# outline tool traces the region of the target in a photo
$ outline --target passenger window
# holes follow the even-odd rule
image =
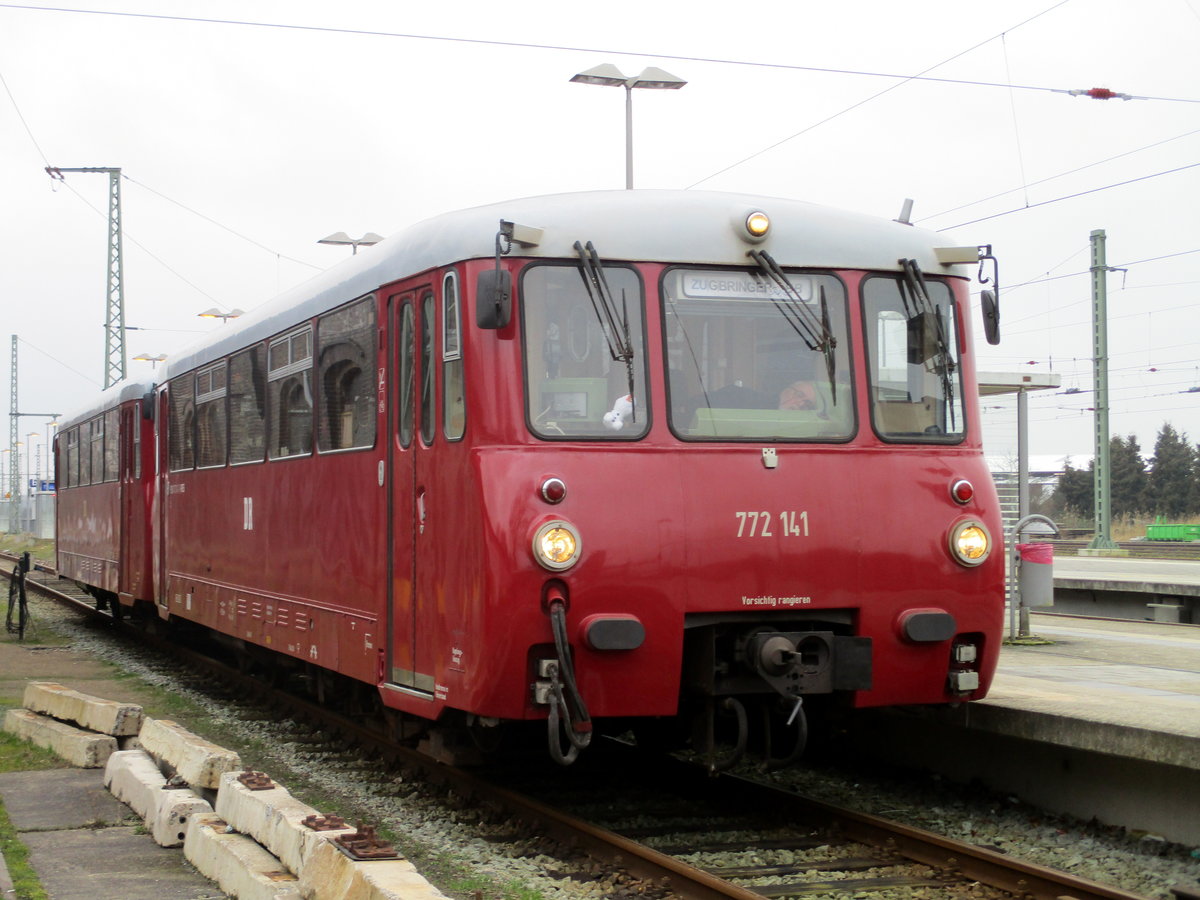
[[[230,360],[228,380],[228,393],[230,428],[230,464],[261,462],[265,458],[266,410],[266,349],[262,344],[234,355]]]
[[[65,466],[66,470],[63,474],[64,487],[71,488],[78,486],[79,428],[71,428],[67,434],[66,441],[66,453]]]
[[[443,428],[446,439],[457,440],[463,436],[465,428],[465,405],[463,367],[461,352],[461,316],[456,273],[450,272],[444,277],[442,297],[443,329]]]
[[[321,318],[318,331],[321,408],[319,434],[319,447],[322,451],[372,447],[375,441],[376,425],[376,326],[374,298],[366,298]]]
[[[312,340],[311,327],[307,327],[271,342],[268,354],[268,394],[271,426],[269,455],[272,459],[309,454],[312,449],[313,422],[312,383]]]
[[[432,443],[435,434],[434,411],[434,323],[435,307],[433,294],[429,291],[422,299],[422,307],[420,328],[421,332],[421,364],[420,368],[421,386],[421,420],[420,425],[422,441],[427,445]]]
[[[222,363],[200,372],[196,375],[197,467],[202,468],[223,466],[226,461],[227,451],[226,364]]]
[[[92,420],[91,427],[90,455],[91,459],[90,483],[97,484],[104,481],[104,420],[102,416]]]
[[[91,457],[90,453],[91,443],[90,439],[91,429],[91,422],[85,422],[79,426],[80,439],[79,444],[79,464],[77,486],[85,486],[91,483]]]
[[[103,481],[108,482],[114,482],[118,480],[118,471],[119,455],[118,438],[119,434],[118,421],[119,412],[116,408],[105,413],[104,420],[104,439],[103,443],[104,465],[104,474]]]
[[[131,436],[133,457],[132,461],[134,478],[140,480],[142,473],[141,448],[142,406],[139,402],[134,405],[132,417]]]
[[[169,471],[187,470],[194,467],[194,421],[195,413],[194,378],[190,375],[174,379],[168,384],[169,398]]]

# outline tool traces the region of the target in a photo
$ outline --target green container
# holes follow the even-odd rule
[[[1200,524],[1167,524],[1160,522],[1147,526],[1147,540],[1160,541],[1200,541]]]

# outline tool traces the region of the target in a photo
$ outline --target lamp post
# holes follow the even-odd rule
[[[677,90],[683,87],[687,82],[657,67],[648,67],[636,76],[626,76],[611,64],[605,63],[592,68],[573,76],[570,81],[576,83],[624,87],[626,94],[626,139],[625,143],[626,167],[626,190],[633,190],[632,108],[632,90],[638,88],[668,90]]]
[[[33,449],[33,454],[30,460],[31,468],[30,470],[28,492],[33,494],[34,490],[32,482],[40,482],[41,470],[41,446],[36,442],[42,435],[38,432],[31,432],[26,435],[29,439],[29,444]]]
[[[356,255],[359,246],[372,246],[383,240],[382,236],[369,231],[360,238],[352,239],[344,232],[337,232],[317,241],[320,244],[348,246],[352,246],[352,255]]]

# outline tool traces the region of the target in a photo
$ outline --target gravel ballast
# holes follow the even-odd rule
[[[585,880],[562,876],[580,867],[547,854],[535,836],[512,843],[486,839],[496,828],[511,828],[511,822],[494,826],[443,791],[432,790],[400,773],[382,773],[378,765],[351,753],[334,754],[313,742],[310,726],[264,719],[261,713],[238,714],[237,701],[210,698],[186,673],[152,653],[143,654],[66,611],[39,602],[36,615],[69,638],[74,649],[99,656],[155,686],[181,696],[205,711],[215,729],[266,756],[261,767],[286,784],[288,774],[269,771],[274,761],[303,781],[355,808],[351,814],[365,816],[401,837],[402,849],[422,868],[422,858],[435,869],[446,866],[504,883],[515,882],[555,900],[602,897],[624,892],[608,879]],[[1200,849],[1171,844],[1156,836],[1060,818],[1024,805],[1018,798],[999,796],[948,783],[936,776],[906,774],[888,775],[826,767],[796,768],[761,777],[749,766],[744,774],[780,782],[816,799],[888,818],[1149,897],[1170,900],[1172,886],[1200,887]],[[868,895],[879,900],[922,897],[914,888]],[[549,778],[558,767],[546,764]]]

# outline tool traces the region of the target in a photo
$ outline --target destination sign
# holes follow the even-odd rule
[[[687,270],[677,273],[682,295],[687,298],[706,299],[782,299],[785,295],[783,289],[773,281],[765,277],[743,272],[722,272]],[[806,276],[790,276],[788,280],[802,300],[812,300],[813,290],[812,279]]]

